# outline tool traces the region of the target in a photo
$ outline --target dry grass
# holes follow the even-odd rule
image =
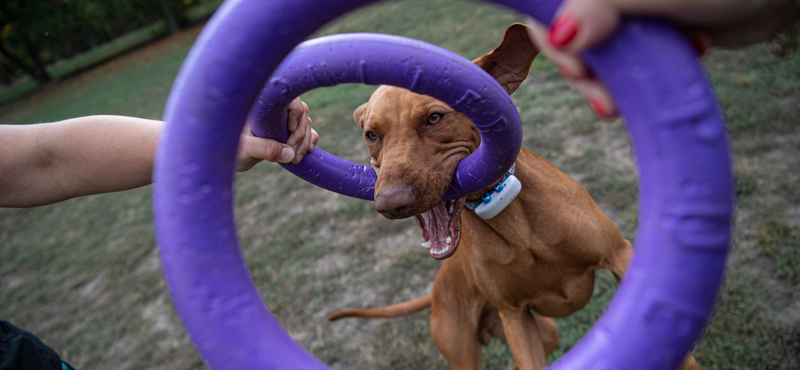
[[[372,211],[371,204],[326,192],[298,179],[274,165],[265,164],[237,177],[236,199],[239,234],[254,279],[272,310],[295,339],[335,369],[449,368],[430,340],[426,312],[394,320],[346,320],[330,324],[323,320],[328,314],[347,307],[387,305],[428,293],[439,264],[418,247],[419,231],[413,220],[389,222]],[[86,197],[35,209],[0,209],[0,317],[36,333],[79,369],[195,369],[204,367],[174,313],[163,283],[153,235],[149,187],[129,192]],[[800,55],[776,59],[765,46],[734,52],[711,52],[705,60],[729,120],[739,188],[735,242],[726,286],[716,315],[694,353],[704,369],[800,369],[800,291],[797,280],[797,229],[799,225],[800,127],[795,120],[800,106]],[[583,184],[628,237],[633,238],[637,220],[635,166],[622,122],[598,120],[552,65],[539,58],[529,79],[514,95],[524,121],[525,146],[549,160]],[[173,77],[199,29],[195,29],[145,48],[0,110],[0,123],[42,122],[95,113],[123,114],[159,118]],[[491,6],[462,1],[392,1],[362,10],[329,27],[324,33],[366,31],[400,34],[430,41],[473,59],[497,45],[506,26],[520,17]],[[350,113],[367,98],[372,88],[353,85],[315,91],[303,96],[322,135],[320,146],[338,155],[364,163],[368,158]],[[614,292],[615,283],[607,272],[599,273],[593,301],[582,311],[558,322],[563,340],[558,355],[568,349],[592,324]],[[496,341],[484,350],[488,369],[507,369],[512,359],[505,345]]]

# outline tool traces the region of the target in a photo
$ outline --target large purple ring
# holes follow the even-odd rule
[[[655,21],[627,20],[614,38],[583,56],[610,89],[629,127],[640,174],[640,217],[635,256],[609,308],[590,331],[574,348],[550,367],[554,369],[675,369],[700,334],[717,298],[730,240],[733,197],[731,163],[722,114],[693,48],[677,30]],[[154,204],[158,241],[167,282],[179,315],[205,361],[214,369],[324,369],[328,368],[295,343],[267,310],[250,278],[238,247],[233,214],[232,187],[237,141],[247,115],[272,73],[295,46],[329,21],[373,0],[232,0],[224,4],[203,31],[180,72],[169,99],[165,115],[167,125],[160,141],[155,171]],[[549,24],[561,1],[557,0],[495,0]]]

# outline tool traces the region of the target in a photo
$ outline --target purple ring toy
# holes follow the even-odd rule
[[[629,127],[640,171],[640,222],[636,252],[627,273],[606,313],[579,343],[550,369],[675,369],[700,334],[717,298],[730,239],[733,196],[731,165],[722,115],[692,47],[678,32],[656,21],[628,20],[614,38],[585,55],[587,61],[609,87]],[[328,21],[373,0],[236,0],[226,2],[206,27],[186,61],[174,85],[165,114],[168,123],[160,141],[155,171],[154,204],[158,241],[167,282],[176,307],[188,331],[206,362],[214,369],[324,369],[328,368],[295,343],[268,311],[251,281],[238,246],[233,215],[232,187],[237,140],[248,113],[268,78],[291,49]],[[495,0],[550,24],[560,0]]]
[[[460,162],[450,188],[444,200],[459,198],[479,191],[504,174],[512,166],[521,147],[522,137],[519,115],[508,93],[486,72],[461,56],[436,46],[416,40],[396,36],[372,34],[347,34],[323,37],[302,43],[288,55],[272,75],[256,102],[247,120],[255,136],[271,138],[285,143],[290,135],[285,124],[274,125],[275,122],[286,122],[286,108],[291,100],[312,89],[346,83],[361,83],[373,85],[392,85],[406,88],[417,93],[429,95],[443,101],[458,111],[468,116],[481,132],[481,144],[475,152]],[[373,168],[338,158],[322,150],[316,150],[306,156],[300,164],[284,164],[285,168],[300,177],[323,188],[343,194],[368,200],[373,200],[376,177]]]

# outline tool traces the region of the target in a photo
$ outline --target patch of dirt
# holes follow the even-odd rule
[[[146,274],[150,273],[159,272],[161,268],[158,252],[158,248],[153,248],[151,252],[146,256],[136,269],[135,272],[138,275]]]
[[[19,275],[11,275],[7,276],[2,277],[2,283],[6,288],[10,290],[22,285],[25,283],[25,278]]]
[[[778,312],[777,316],[778,320],[779,320],[789,327],[793,326],[800,325],[800,299],[795,299],[794,301],[787,304],[785,308]]]
[[[82,297],[86,299],[97,300],[101,296],[102,296],[106,287],[106,280],[105,276],[101,274],[91,281],[83,286],[84,287],[79,288],[78,292]]]
[[[157,345],[165,349],[174,348],[180,345],[180,339],[183,334],[183,330],[179,328],[173,320],[173,307],[167,301],[165,295],[161,295],[143,307],[140,314],[152,324],[149,331],[158,333],[161,338],[158,342]]]

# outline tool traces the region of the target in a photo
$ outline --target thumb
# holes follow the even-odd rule
[[[249,169],[261,160],[266,160],[271,162],[288,163],[295,157],[295,151],[290,146],[270,139],[260,138],[250,135],[243,135],[240,150],[237,168],[241,169],[245,168]]]

